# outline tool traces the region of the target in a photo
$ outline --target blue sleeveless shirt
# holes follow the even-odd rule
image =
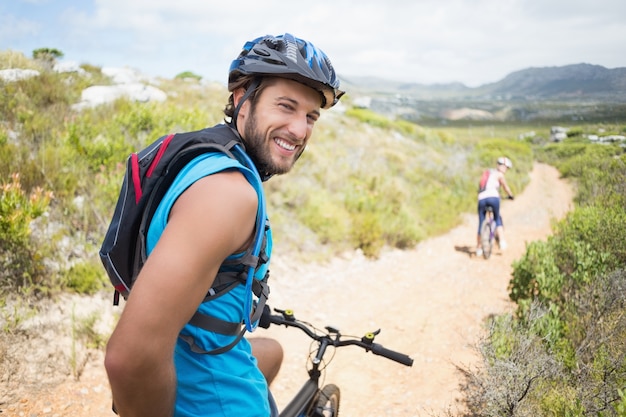
[[[174,361],[177,375],[177,394],[175,412],[175,417],[230,417],[234,416],[259,417],[266,417],[270,415],[267,382],[257,366],[256,359],[252,356],[250,343],[243,337],[230,351],[216,355],[200,354],[191,351],[188,343],[178,337],[174,357]],[[151,253],[166,226],[170,211],[179,196],[190,186],[203,177],[229,169],[239,169],[259,194],[264,192],[253,178],[256,174],[237,161],[219,152],[200,155],[195,158],[182,169],[160,203],[149,226],[147,237],[147,254]],[[245,285],[238,285],[234,289],[222,296],[200,305],[198,311],[231,322],[242,322],[244,314]],[[188,324],[182,329],[181,334],[192,336],[196,345],[207,351],[226,345],[233,340],[233,336],[220,335]],[[266,231],[266,255],[270,257],[272,245],[271,229]],[[263,278],[269,266],[269,260],[257,271],[255,278]],[[228,258],[237,258],[237,254]]]

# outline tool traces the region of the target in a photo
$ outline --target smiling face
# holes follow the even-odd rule
[[[263,174],[273,175],[287,173],[304,150],[313,130],[313,126],[320,116],[321,97],[317,91],[298,82],[282,78],[271,78],[264,81],[262,89],[254,102],[247,100],[242,105],[237,120],[237,127],[243,138],[248,152],[257,165],[257,169]],[[235,101],[240,100],[244,91],[235,91]]]

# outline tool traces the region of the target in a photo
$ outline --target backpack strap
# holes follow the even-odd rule
[[[201,348],[196,344],[192,335],[179,335],[180,338],[188,344],[192,352],[200,354],[207,354],[214,355],[223,353],[234,347],[242,338],[248,329],[241,323],[228,322],[211,316],[196,312],[189,322],[192,325],[226,335],[236,335],[236,337],[227,345],[208,351]],[[264,309],[269,293],[269,286],[267,282],[270,274],[268,272],[262,280],[254,280],[255,294],[259,299],[249,320],[252,322],[258,322]]]
[[[257,257],[255,266],[249,265],[245,284],[246,288],[246,298],[244,304],[244,323],[247,330],[253,332],[256,328],[258,324],[258,318],[260,318],[260,313],[257,315],[253,313],[253,288],[254,276],[258,263],[258,257],[262,251],[265,240],[266,226],[267,216],[265,199],[261,177],[254,163],[245,152],[241,144],[233,145],[232,151],[254,174],[253,178],[256,182],[255,189],[259,190],[258,194],[259,198],[259,209],[257,215],[255,237],[252,247],[253,247],[252,255]]]
[[[240,162],[254,174],[252,179],[256,182],[255,187],[258,191],[259,208],[255,225],[254,240],[251,246],[247,249],[242,257],[226,261],[222,265],[223,269],[233,264],[242,267],[244,271],[220,271],[216,277],[212,287],[203,302],[211,301],[222,296],[241,284],[245,285],[244,317],[243,324],[226,321],[197,311],[190,320],[189,324],[206,330],[225,335],[237,335],[228,345],[208,351],[201,348],[196,344],[193,337],[189,335],[178,335],[182,340],[189,344],[191,350],[195,353],[216,355],[228,351],[238,343],[247,331],[254,331],[257,325],[269,295],[268,273],[261,279],[255,279],[254,276],[258,268],[269,260],[266,251],[266,232],[269,226],[267,220],[265,199],[262,184],[262,180],[254,164],[245,152],[243,145],[239,140],[229,140],[224,147],[227,154]],[[253,303],[253,293],[257,298],[257,302]]]

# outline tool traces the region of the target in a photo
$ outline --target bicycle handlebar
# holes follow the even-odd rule
[[[373,342],[375,337],[381,330],[368,333],[360,339],[354,337],[349,339],[342,339],[339,330],[326,325],[327,334],[316,334],[313,326],[305,322],[296,319],[291,310],[284,310],[274,309],[278,314],[271,314],[269,306],[266,305],[259,322],[259,327],[268,328],[271,324],[278,325],[283,325],[287,327],[295,327],[301,330],[310,338],[318,342],[325,339],[334,347],[351,346],[357,346],[376,355],[382,356],[406,366],[412,366],[414,360],[407,355],[387,348],[377,343]],[[331,334],[336,335],[331,338]]]
[[[379,344],[372,344],[371,349],[372,353],[378,355],[383,356],[394,361],[410,367],[413,363],[413,359],[408,356],[408,355],[388,349],[383,346]]]

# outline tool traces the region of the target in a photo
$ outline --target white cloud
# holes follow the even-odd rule
[[[0,5],[0,21],[5,27],[22,29],[12,39],[47,35],[46,39],[58,43],[47,45],[64,51],[68,58],[106,66],[127,64],[153,75],[173,76],[179,72],[190,70],[214,80],[225,80],[229,64],[246,41],[257,36],[289,32],[313,42],[329,55],[339,73],[346,76],[369,75],[425,83],[460,81],[472,86],[497,81],[511,72],[530,67],[563,65],[584,62],[613,67],[626,66],[626,57],[623,53],[626,9],[626,2],[619,0],[473,0],[418,0],[411,2],[396,0],[319,0],[315,2],[299,2],[244,0],[229,3],[195,0],[60,0],[65,6],[63,13],[51,19],[33,19],[26,12],[6,15]],[[7,31],[0,28],[0,40]]]

